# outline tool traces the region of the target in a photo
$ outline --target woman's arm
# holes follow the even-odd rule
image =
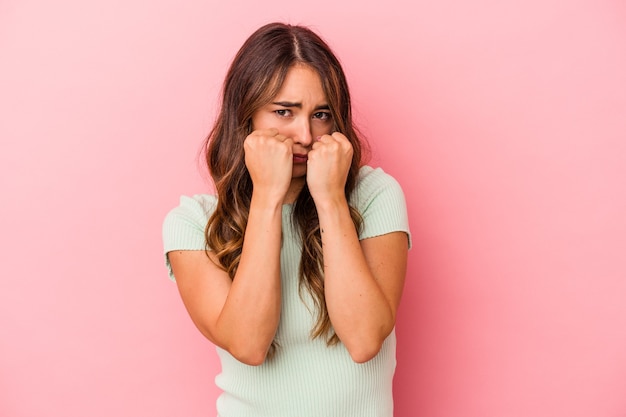
[[[355,362],[366,362],[377,354],[386,338],[394,328],[397,309],[400,301],[405,276],[408,247],[408,238],[405,232],[395,232],[359,241],[344,193],[345,180],[352,155],[352,147],[344,135],[336,134],[323,136],[314,146],[309,155],[307,181],[316,205],[321,231],[324,260],[325,294],[329,316],[336,334],[346,347]]]
[[[279,135],[277,130],[270,129],[265,131],[257,131],[248,136],[244,144],[246,161],[254,186],[240,261],[233,280],[219,267],[213,253],[209,252],[210,260],[203,251],[173,251],[168,254],[181,297],[195,325],[211,341],[229,352],[241,362],[251,365],[258,365],[263,363],[277,330],[280,317],[281,296],[280,275],[280,254],[282,223],[282,204],[291,180],[292,141]]]
[[[335,331],[355,362],[365,362],[373,358],[379,351],[385,339],[395,327],[396,312],[400,301],[405,276],[408,246],[407,235],[403,232],[395,232],[359,241],[355,228],[350,216],[347,203],[345,202],[318,210],[320,221],[324,259],[325,288],[326,302],[330,318]]]
[[[220,347],[228,351],[241,362],[251,365],[257,365],[263,362],[277,330],[279,320],[281,291],[280,282],[281,204],[273,207],[257,204],[253,199],[239,266],[235,276],[232,281],[226,272],[218,267],[213,253],[209,251],[210,260],[204,251],[172,251],[168,255],[181,297],[194,323],[204,336]]]

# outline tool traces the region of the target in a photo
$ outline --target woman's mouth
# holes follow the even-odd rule
[[[308,158],[306,154],[293,154],[293,163],[296,164],[303,164],[307,162]]]

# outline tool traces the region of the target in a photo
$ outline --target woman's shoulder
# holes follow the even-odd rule
[[[389,187],[401,191],[398,181],[391,175],[385,172],[382,168],[378,167],[375,168],[369,165],[365,165],[360,168],[357,180],[356,189],[357,193],[362,194],[375,193],[380,190],[383,190]]]
[[[395,178],[381,169],[368,166],[364,166],[360,170],[356,188],[351,197],[351,203],[359,212],[363,219],[363,229],[359,235],[360,239],[377,236],[396,231],[406,232],[409,237],[409,247],[410,245],[410,235],[405,197],[402,188]]]
[[[163,244],[164,247],[165,261],[171,279],[174,280],[174,277],[167,253],[174,250],[204,250],[206,246],[204,233],[207,222],[210,215],[213,211],[216,204],[216,200],[215,196],[207,194],[198,194],[190,196],[184,195],[180,197],[179,205],[170,210],[165,217],[162,228]]]
[[[360,168],[355,189],[350,198],[352,205],[356,207],[362,215],[375,211],[396,210],[405,206],[405,200],[404,193],[398,181],[391,175],[387,173],[380,167],[376,168],[369,166],[364,166]]]
[[[197,194],[189,196],[187,195],[182,195],[179,200],[179,204],[170,210],[166,217],[166,220],[180,219],[195,220],[205,223],[208,218],[215,208],[217,200],[215,195],[209,194]]]
[[[180,196],[179,206],[175,208],[201,209],[205,210],[208,209],[212,209],[216,205],[217,199],[216,195],[210,194],[196,194],[189,196],[185,195]]]

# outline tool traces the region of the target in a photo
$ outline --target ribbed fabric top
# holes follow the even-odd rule
[[[216,377],[216,383],[223,391],[217,402],[218,417],[393,417],[392,383],[396,362],[395,355],[396,345],[395,332],[390,334],[376,357],[364,364],[353,363],[343,343],[329,347],[320,339],[311,340],[310,333],[315,321],[313,302],[307,291],[303,290],[300,297],[298,289],[298,271],[302,248],[291,220],[292,205],[284,205],[282,215],[283,241],[281,249],[281,266],[282,302],[281,317],[277,335],[279,346],[275,356],[259,366],[248,366],[236,360],[225,350],[217,348],[223,371]],[[397,231],[409,232],[405,201],[401,188],[393,178],[381,170],[365,166],[360,171],[357,187],[350,202],[361,212],[364,222],[359,238],[363,239]],[[165,254],[173,250],[201,250],[205,248],[204,229],[215,204],[215,197],[210,195],[196,195],[192,197],[181,197],[181,204],[167,215],[163,228]],[[174,278],[166,255],[170,278]]]

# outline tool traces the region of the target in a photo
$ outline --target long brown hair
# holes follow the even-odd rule
[[[353,158],[345,186],[345,194],[348,199],[356,184],[357,175],[363,159],[363,146],[352,120],[350,95],[345,75],[338,60],[324,41],[308,28],[278,23],[271,23],[260,28],[248,38],[236,55],[229,69],[224,82],[221,109],[216,122],[205,143],[206,161],[217,192],[217,206],[209,220],[205,231],[207,250],[213,251],[221,266],[233,280],[240,260],[252,194],[252,182],[244,161],[243,141],[252,132],[251,119],[255,111],[270,102],[278,92],[289,69],[296,64],[306,64],[319,74],[335,125],[334,130],[343,133],[353,146]],[[302,256],[299,271],[300,292],[304,288],[310,292],[317,312],[317,321],[311,332],[312,338],[324,336],[329,345],[335,344],[340,340],[332,330],[324,295],[323,256],[319,222],[314,202],[305,183],[294,205],[292,220],[302,240]],[[362,219],[357,210],[351,207],[351,214],[355,227],[360,230]],[[273,343],[270,354],[274,352],[277,343]]]

